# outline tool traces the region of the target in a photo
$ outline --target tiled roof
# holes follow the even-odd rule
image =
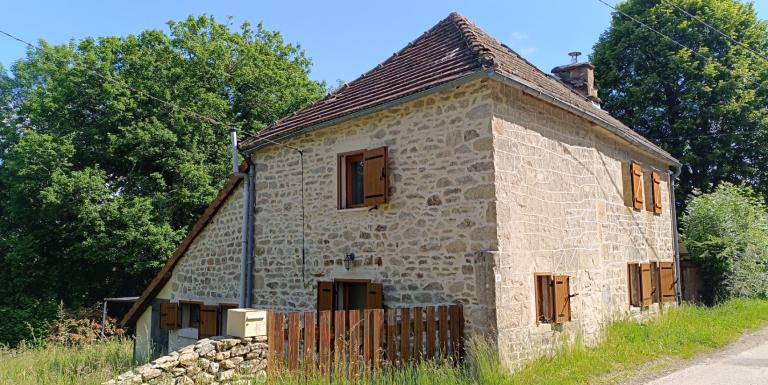
[[[419,92],[480,72],[495,74],[513,81],[596,118],[618,134],[674,163],[678,163],[672,156],[641,136],[556,78],[540,70],[515,52],[486,33],[458,13],[452,13],[403,49],[367,73],[311,105],[278,121],[255,135],[242,140],[239,147],[246,150],[263,146],[268,143],[327,122],[376,107]]]

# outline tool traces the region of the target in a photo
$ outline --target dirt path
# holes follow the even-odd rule
[[[744,334],[735,342],[720,350],[689,360],[673,361],[655,361],[638,370],[638,375],[617,382],[621,385],[707,385],[711,384],[724,385],[732,384],[745,385],[768,385],[768,326],[755,332]]]

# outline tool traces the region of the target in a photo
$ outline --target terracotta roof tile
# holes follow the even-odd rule
[[[375,68],[322,99],[307,107],[276,122],[255,135],[244,139],[239,145],[243,150],[256,148],[269,144],[263,138],[273,141],[298,132],[339,118],[393,101],[481,71],[496,73],[585,112],[610,125],[617,133],[677,164],[673,157],[644,138],[556,78],[543,72],[505,45],[494,39],[458,13],[453,13]]]

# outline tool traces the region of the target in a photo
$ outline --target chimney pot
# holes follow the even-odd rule
[[[574,51],[567,54],[571,57],[571,63],[553,68],[551,72],[567,85],[575,91],[584,96],[598,106],[601,101],[598,96],[598,89],[595,83],[594,76],[594,66],[587,62],[578,62],[578,58],[582,53],[578,51]]]

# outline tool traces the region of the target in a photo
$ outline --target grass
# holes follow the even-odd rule
[[[29,347],[22,345],[13,351],[6,351],[0,350],[0,384],[29,385],[96,385],[113,378],[130,369],[133,365],[132,353],[133,345],[132,341],[124,339],[120,340],[115,339],[77,347],[50,346],[42,347]]]
[[[532,361],[512,375],[500,363],[495,350],[490,344],[481,340],[471,340],[468,347],[469,356],[465,365],[456,367],[446,362],[427,362],[412,367],[397,369],[385,369],[379,374],[357,382],[362,385],[407,384],[421,385],[454,384],[497,384],[501,385],[544,384],[556,385],[610,383],[631,374],[642,367],[660,368],[676,359],[687,358],[722,347],[735,340],[744,332],[754,330],[768,323],[768,300],[736,299],[711,308],[687,305],[666,310],[662,316],[644,323],[629,321],[614,322],[608,328],[604,341],[592,349],[580,343],[562,348],[550,357]],[[0,384],[15,384],[22,385],[99,384],[132,367],[132,342],[115,340],[76,348],[53,347],[43,348],[21,348],[14,352],[0,352]],[[286,374],[272,382],[277,385],[299,384],[325,384],[324,379],[314,376],[307,379]],[[262,382],[242,377],[235,383],[246,384]]]
[[[665,310],[662,316],[643,323],[629,320],[614,322],[608,328],[604,341],[595,347],[590,348],[579,342],[562,348],[550,357],[535,359],[513,374],[503,367],[494,348],[483,340],[473,340],[469,342],[467,363],[459,368],[446,363],[424,363],[411,368],[384,370],[380,375],[356,382],[363,385],[406,384],[422,385],[443,384],[488,384],[511,385],[536,384],[562,385],[614,383],[644,366],[653,369],[662,368],[677,359],[683,359],[720,348],[734,341],[745,332],[754,330],[768,323],[768,300],[750,299],[734,299],[714,307],[686,305]],[[301,377],[285,375],[274,383],[281,385],[296,384],[324,384],[323,378],[310,378],[305,380]],[[241,377],[240,383],[246,384],[255,382]]]

